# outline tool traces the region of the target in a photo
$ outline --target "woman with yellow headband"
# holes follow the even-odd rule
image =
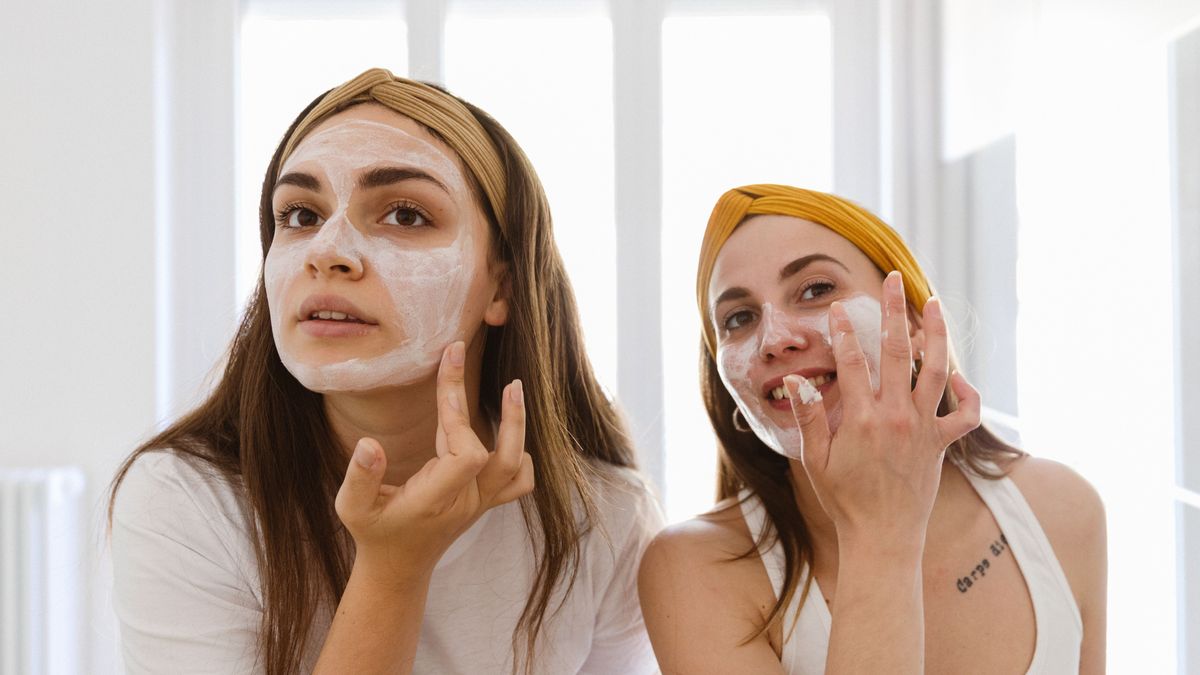
[[[911,253],[894,231],[868,211],[834,195],[775,185],[752,185],[728,191],[717,203],[704,235],[696,291],[703,324],[701,382],[703,397],[720,446],[719,503],[712,511],[661,533],[649,547],[641,565],[639,588],[647,626],[664,673],[1099,673],[1104,671],[1106,555],[1103,508],[1093,488],[1066,467],[1019,452],[979,425],[980,396],[957,371],[940,305]]]
[[[266,172],[259,213],[264,268],[219,382],[207,401],[136,450],[116,474],[110,506],[116,608],[128,672],[314,673],[645,673],[656,669],[635,593],[636,561],[661,522],[655,502],[634,469],[634,454],[624,425],[597,383],[583,348],[576,307],[553,237],[543,187],[515,141],[485,112],[437,88],[373,69],[316,99],[285,134]]]

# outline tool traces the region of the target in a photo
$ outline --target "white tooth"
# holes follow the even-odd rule
[[[339,321],[344,320],[348,317],[346,314],[339,312],[334,311],[330,313],[332,318]]]
[[[332,312],[325,310],[318,312],[319,319],[327,320],[331,318]]]
[[[776,400],[783,400],[786,396],[786,392],[785,387],[781,386],[772,390],[772,397]]]
[[[828,382],[828,376],[822,375],[810,379],[810,383],[815,387],[819,387]]]

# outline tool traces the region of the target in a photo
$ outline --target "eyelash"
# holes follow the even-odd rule
[[[814,279],[805,283],[799,290],[798,296],[800,300],[804,300],[803,296],[813,289],[819,287],[825,287],[829,288],[825,292],[815,295],[814,298],[809,298],[809,300],[826,295],[836,289],[836,284],[828,279]]]
[[[300,202],[295,202],[284,205],[275,215],[276,226],[288,229],[301,229],[306,226],[293,226],[288,224],[291,215],[295,212],[302,210],[308,211],[320,218],[316,211],[305,204]]]
[[[433,226],[433,220],[429,213],[414,202],[402,200],[388,206],[384,216],[390,216],[400,210],[409,210],[415,213],[426,222],[420,225],[406,225],[396,222],[396,226],[410,228],[429,227]],[[320,218],[316,211],[302,202],[287,203],[274,215],[277,226],[288,229],[301,229],[308,226],[294,226],[288,224],[291,214],[303,210],[308,211]]]
[[[403,209],[413,211],[426,222],[421,225],[407,225],[396,223],[397,227],[412,228],[431,227],[434,225],[433,220],[429,213],[414,202],[407,200],[401,200],[388,206],[384,217],[389,216],[398,211]]]

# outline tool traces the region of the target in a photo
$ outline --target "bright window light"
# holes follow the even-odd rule
[[[1018,402],[1026,450],[1071,465],[1096,486],[1106,505],[1108,524],[1108,671],[1173,673],[1176,666],[1174,479],[1173,307],[1166,62],[1162,49],[1095,55],[1065,39],[1032,66],[1018,130],[1017,188],[1020,217],[1018,288]]]
[[[487,11],[482,3],[470,3],[460,12],[452,4],[445,31],[445,69],[447,85],[453,92],[482,107],[502,123],[524,149],[543,182],[554,217],[555,237],[576,295],[589,355],[601,384],[613,395],[616,390],[616,321],[612,30],[609,18],[586,2],[557,12]]]
[[[700,329],[694,294],[695,272],[701,238],[712,206],[724,190],[748,183],[784,183],[828,191],[832,184],[832,115],[830,23],[825,15],[704,16],[667,17],[663,27],[663,228],[662,308],[666,441],[665,498],[668,520],[677,522],[709,509],[714,502],[716,458],[714,435],[700,399],[698,365]]]
[[[259,200],[262,180],[275,148],[297,114],[320,94],[371,67],[384,67],[401,76],[407,72],[407,48],[406,27],[399,5],[386,12],[375,2],[369,14],[349,14],[355,3],[329,3],[325,5],[302,3],[285,13],[248,8],[241,26],[237,113],[238,147],[238,218],[236,302],[240,312],[254,289],[262,262],[258,223]]]

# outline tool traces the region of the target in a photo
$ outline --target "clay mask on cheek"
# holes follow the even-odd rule
[[[828,311],[807,315],[789,315],[765,302],[758,334],[746,340],[719,343],[716,362],[721,379],[742,412],[753,432],[766,445],[785,457],[799,460],[801,456],[802,435],[790,412],[783,413],[772,408],[750,376],[754,360],[759,358],[761,346],[765,341],[793,340],[797,342],[809,341],[808,348],[831,350]],[[873,389],[878,389],[879,378],[881,307],[878,301],[861,293],[843,301],[867,360]],[[832,429],[838,425],[841,412],[839,403],[834,410],[826,410]],[[811,344],[814,337],[819,337],[822,345]]]
[[[315,235],[273,241],[266,260],[265,280],[275,342],[284,365],[307,389],[320,392],[365,391],[381,387],[406,385],[435,373],[442,349],[457,337],[473,275],[474,243],[469,223],[462,223],[453,242],[440,248],[406,248],[387,236],[366,234],[346,217],[355,190],[358,173],[371,166],[400,164],[421,169],[442,180],[452,194],[470,194],[457,164],[434,146],[390,125],[364,120],[351,120],[325,129],[303,141],[281,170],[280,175],[304,163],[306,171],[322,173],[329,181],[335,198],[334,211]],[[323,360],[298,347],[299,335],[285,341],[285,331],[297,331],[292,317],[305,297],[293,297],[291,290],[308,275],[308,260],[332,254],[360,261],[367,275],[377,275],[390,300],[387,307],[363,307],[391,334],[403,337],[386,352],[334,361]],[[320,292],[310,283],[307,292]]]

